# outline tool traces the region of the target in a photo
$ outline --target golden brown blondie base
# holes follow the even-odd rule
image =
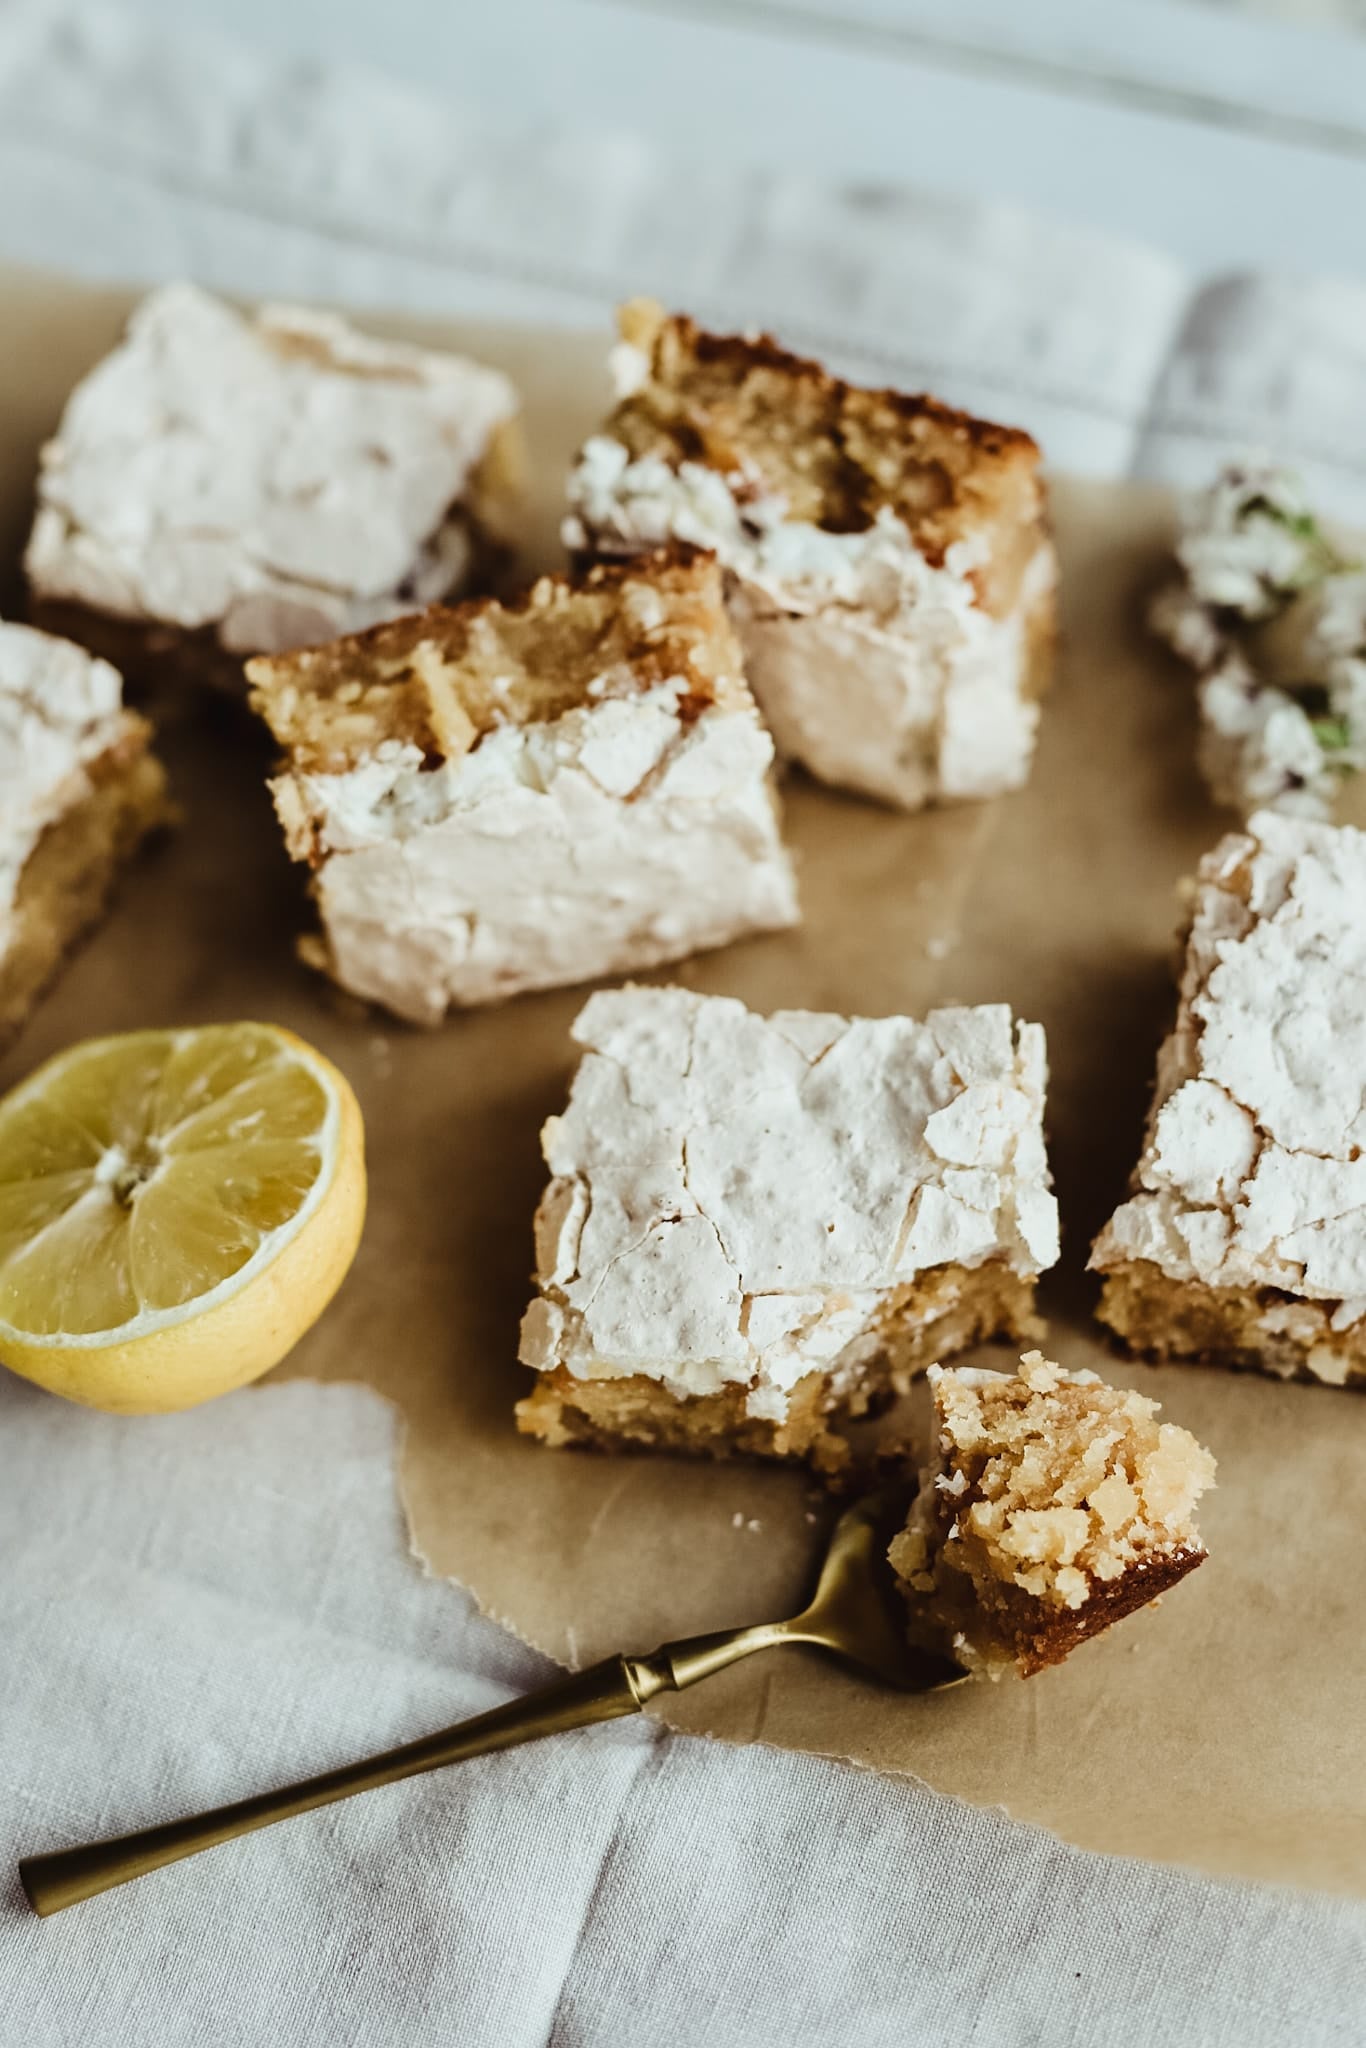
[[[624,562],[593,567],[580,574],[546,575],[511,603],[488,599],[437,607],[313,649],[251,661],[252,702],[296,767],[311,772],[341,773],[368,759],[386,739],[411,742],[435,759],[456,760],[499,726],[548,722],[600,696],[604,676],[619,690],[645,691],[678,675],[686,679],[693,716],[710,704],[746,700],[738,647],[724,610],[719,570],[711,557],[681,544]]]
[[[1198,1281],[1173,1280],[1152,1262],[1135,1260],[1118,1265],[1107,1273],[1097,1314],[1132,1353],[1159,1361],[1210,1363],[1292,1379],[1339,1385],[1366,1385],[1366,1319],[1344,1332],[1331,1329],[1332,1302],[1317,1302],[1274,1288],[1211,1288]]]
[[[985,539],[984,563],[972,573],[983,608],[1000,617],[1015,609],[1022,577],[1048,530],[1038,445],[1025,432],[978,419],[927,396],[854,386],[763,336],[715,335],[645,299],[619,309],[621,338],[648,359],[648,377],[615,408],[603,428],[636,458],[648,455],[700,462],[730,477],[751,475],[785,499],[788,518],[843,532],[862,531],[886,507],[902,518],[928,562],[939,565],[956,540]]]
[[[1141,1561],[1129,1567],[1121,1578],[1108,1584],[1095,1583],[1085,1604],[1079,1609],[1043,1609],[1040,1602],[1016,1587],[989,1587],[978,1594],[977,1619],[985,1622],[1004,1659],[1015,1665],[1021,1676],[1028,1677],[1065,1660],[1079,1645],[1168,1592],[1208,1557],[1204,1549],[1188,1549]]]
[[[1001,1267],[942,1267],[893,1292],[868,1333],[868,1358],[843,1374],[813,1371],[791,1388],[787,1418],[780,1422],[746,1415],[746,1386],[729,1386],[713,1394],[681,1399],[650,1376],[581,1379],[562,1367],[546,1375],[516,1407],[517,1428],[553,1447],[584,1446],[608,1450],[658,1450],[723,1459],[736,1457],[807,1461],[818,1471],[835,1473],[849,1462],[850,1446],[834,1424],[866,1414],[907,1389],[912,1379],[940,1359],[996,1336],[1022,1341],[1038,1336],[1041,1327],[1032,1307],[1036,1282]]]

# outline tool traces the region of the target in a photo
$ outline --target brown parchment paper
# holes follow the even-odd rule
[[[1169,527],[1167,500],[1134,487],[1058,484],[1055,504],[1065,575],[1065,648],[1030,788],[998,803],[903,819],[792,779],[786,805],[807,914],[801,930],[684,963],[674,978],[757,1005],[915,1013],[938,1001],[1004,999],[1049,1030],[1051,1147],[1066,1232],[1063,1264],[1042,1292],[1055,1355],[1156,1395],[1218,1452],[1221,1479],[1204,1517],[1211,1561],[1169,1598],[1042,1677],[917,1701],[892,1697],[803,1652],[751,1661],[669,1705],[679,1727],[845,1757],[1011,1813],[1089,1847],[1366,1895],[1366,1632],[1366,1398],[1202,1370],[1133,1366],[1108,1355],[1092,1322],[1085,1253],[1135,1159],[1156,1045],[1169,1016],[1177,884],[1223,827],[1194,773],[1191,692],[1137,630],[1138,605]],[[528,1291],[531,1216],[543,1178],[537,1128],[565,1097],[580,990],[524,999],[421,1035],[355,1008],[296,966],[291,944],[305,911],[263,791],[264,739],[231,706],[209,706],[165,736],[185,828],[132,874],[107,925],[73,963],[0,1071],[4,1085],[77,1036],[153,1024],[255,1015],[287,1023],[319,1044],[354,1080],[367,1118],[372,1205],[359,1260],[335,1304],[282,1370],[291,1377],[367,1381],[408,1418],[401,1484],[417,1552],[525,1638],[567,1663],[782,1612],[802,1597],[828,1514],[800,1474],[748,1467],[551,1453],[514,1435],[510,1410],[527,1379],[514,1362],[517,1321]],[[0,273],[5,382],[0,432],[0,558],[10,585],[28,516],[34,456],[73,378],[113,340],[129,298]],[[559,483],[570,450],[603,403],[598,339],[376,319],[375,327],[467,342],[519,378],[541,487],[528,524],[530,555],[552,559]]]

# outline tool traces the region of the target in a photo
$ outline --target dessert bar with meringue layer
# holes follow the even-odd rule
[[[772,787],[773,747],[746,686],[715,563],[689,550],[569,576],[544,577],[517,603],[477,602],[429,611],[323,647],[251,662],[252,700],[284,751],[272,791],[291,855],[309,866],[322,928],[308,955],[344,988],[417,1024],[436,1024],[449,1008],[653,966],[798,921],[797,899]]]
[[[248,314],[190,284],[156,289],[135,308],[122,341],[78,384],[41,459],[37,509],[25,559],[34,617],[117,661],[131,679],[194,677],[242,689],[242,658],[313,644],[485,585],[492,561],[506,553],[506,525],[514,488],[517,394],[504,374],[460,356],[372,338],[332,313],[276,305]]]
[[[542,1144],[551,1175],[535,1220],[537,1291],[523,1321],[520,1357],[539,1377],[517,1410],[519,1428],[549,1444],[803,1459],[832,1470],[849,1457],[840,1421],[881,1404],[932,1362],[993,1336],[1035,1336],[1034,1286],[1058,1255],[1058,1222],[1044,1145],[1045,1046],[1040,1026],[1015,1023],[1004,1004],[937,1010],[921,1021],[785,1011],[762,1017],[735,1000],[670,988],[627,988],[592,996],[573,1029],[583,1054],[565,1111],[545,1125]]]
[[[1214,1362],[1338,1386],[1366,1381],[1366,832],[1265,811],[1222,841],[1199,865],[1175,1026],[1162,1047],[1144,1147],[1129,1194],[1099,1235],[1090,1262],[1105,1278],[1099,1315],[1131,1348],[1147,1357]]]
[[[676,537],[714,551],[723,565],[751,685],[780,751],[821,779],[905,809],[1015,789],[1027,780],[1054,643],[1056,569],[1038,447],[1026,433],[979,420],[925,397],[853,386],[762,337],[717,336],[644,300],[624,306],[612,360],[617,406],[582,450],[570,479],[566,542],[574,550],[611,558]]]

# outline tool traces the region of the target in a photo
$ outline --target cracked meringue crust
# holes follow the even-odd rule
[[[103,913],[118,873],[149,833],[169,821],[165,773],[150,750],[151,728],[143,718],[122,708],[120,678],[108,664],[92,659],[82,648],[16,624],[0,623],[0,1048],[9,1043],[65,959]]]
[[[772,745],[749,696],[714,561],[679,547],[576,577],[545,576],[518,602],[439,607],[334,644],[248,664],[253,703],[285,751],[272,791],[291,856],[310,865],[325,936],[319,962],[344,987],[417,1023],[437,1023],[448,1008],[653,965],[797,920],[796,897],[771,787]]]
[[[134,310],[122,341],[75,388],[43,457],[26,565],[35,618],[73,633],[138,676],[158,676],[182,653],[187,675],[240,685],[243,657],[323,641],[466,589],[502,552],[507,511],[516,491],[515,390],[501,373],[460,357],[367,337],[334,314],[272,305],[247,314],[195,286],[174,283],[150,293]]]
[[[1043,1143],[1044,1047],[1040,1027],[1014,1024],[1004,1005],[934,1012],[923,1022],[786,1012],[760,1018],[736,1001],[672,989],[629,988],[591,997],[573,1030],[585,1050],[564,1115],[547,1123],[542,1144],[552,1176],[536,1214],[537,1292],[524,1318],[520,1356],[541,1378],[518,1410],[518,1427],[549,1442],[801,1457],[830,1470],[848,1454],[833,1421],[901,1391],[929,1362],[988,1336],[1036,1334],[1032,1304],[1037,1275],[1058,1257],[1057,1220]]]
[[[1195,1519],[1196,1503],[1214,1483],[1215,1461],[1187,1430],[1157,1421],[1158,1404],[1136,1393],[1110,1388],[1091,1373],[1069,1375],[1035,1351],[1023,1356],[1017,1374],[930,1368],[938,1436],[905,1527],[889,1546],[889,1561],[906,1597],[912,1638],[951,1652],[972,1670],[997,1679],[1013,1667],[1026,1677],[1065,1659],[1078,1645],[1176,1584],[1206,1558]]]
[[[1366,833],[1264,811],[1207,855],[1199,870],[1175,1027],[1162,1049],[1144,1149],[1129,1193],[1096,1241],[1090,1264],[1105,1276],[1099,1315],[1134,1350],[1154,1357],[1211,1361],[1336,1385],[1366,1380]]]
[[[612,558],[673,537],[712,549],[723,563],[751,686],[781,751],[822,779],[906,809],[1018,787],[1027,777],[1054,641],[1056,568],[1037,448],[1028,435],[968,417],[929,398],[850,386],[763,337],[718,337],[641,300],[623,308],[612,363],[620,401],[600,432],[585,444],[571,478],[566,544],[589,557]]]

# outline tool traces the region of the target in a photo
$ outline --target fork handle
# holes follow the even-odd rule
[[[365,1791],[448,1765],[559,1733],[634,1714],[659,1693],[692,1684],[742,1657],[788,1638],[779,1624],[731,1630],[670,1645],[645,1656],[616,1655],[494,1710],[370,1758],[198,1815],[105,1841],[30,1857],[19,1863],[20,1880],[33,1910],[43,1918],[165,1865],[272,1824]]]
[[[147,1828],[118,1838],[26,1858],[19,1865],[20,1879],[33,1910],[44,1917],[160,1867],[264,1827],[376,1787],[565,1730],[591,1725],[637,1712],[658,1687],[639,1693],[632,1682],[632,1664],[649,1661],[616,1656],[493,1710],[375,1756],[195,1816]]]

